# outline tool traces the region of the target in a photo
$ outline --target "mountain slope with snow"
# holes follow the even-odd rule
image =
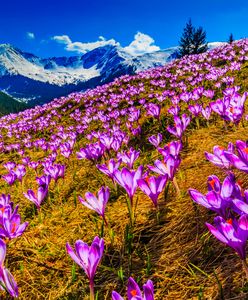
[[[8,44],[2,44],[0,47],[0,90],[5,91],[10,95],[23,102],[27,102],[33,105],[47,102],[54,98],[76,91],[84,90],[110,81],[119,76],[127,74],[132,74],[154,67],[163,65],[175,58],[178,47],[174,47],[138,56],[133,56],[119,46],[113,45],[108,45],[97,48],[82,55],[67,57],[40,58],[30,53],[24,52]],[[210,43],[210,49],[221,45],[224,43]]]

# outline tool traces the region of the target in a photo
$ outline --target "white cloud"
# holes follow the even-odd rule
[[[85,53],[99,47],[107,45],[112,45],[119,46],[120,44],[113,39],[107,40],[104,37],[100,36],[96,42],[82,43],[84,42],[72,42],[72,41],[68,35],[62,35],[60,36],[56,36],[52,37],[53,40],[57,42],[65,45],[65,50],[75,52],[81,53]]]
[[[26,37],[29,39],[35,39],[35,37],[34,33],[30,32],[26,32]]]
[[[146,34],[140,33],[142,32],[136,32],[138,33],[134,36],[134,40],[127,46],[123,49],[132,55],[136,55],[135,56],[153,52],[160,50],[160,47],[154,45],[154,41],[155,42],[153,38]]]
[[[105,37],[101,36],[99,36],[99,40],[102,41],[106,41]]]
[[[71,39],[68,37],[70,36],[64,35],[60,36],[53,36],[55,37],[51,38],[59,43],[65,44],[69,44],[71,43]]]

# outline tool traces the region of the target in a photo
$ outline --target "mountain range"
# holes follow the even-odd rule
[[[8,44],[0,44],[0,90],[6,94],[21,102],[25,102],[32,106],[48,102],[54,98],[68,94],[75,91],[82,91],[111,81],[115,78],[127,74],[134,74],[147,69],[163,65],[169,62],[177,57],[178,47],[173,47],[158,51],[137,56],[132,55],[119,46],[112,45],[108,45],[94,49],[82,55],[67,57],[61,57],[41,58],[30,53],[24,52]],[[209,49],[225,44],[220,42],[208,43]]]

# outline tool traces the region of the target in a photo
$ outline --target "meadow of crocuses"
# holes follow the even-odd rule
[[[0,267],[1,299],[16,297],[20,299],[109,299],[115,300],[190,299],[248,299],[248,267],[246,258],[248,233],[248,155],[246,101],[248,97],[248,39],[244,39],[202,54],[187,56],[162,67],[151,69],[134,76],[123,76],[110,83],[82,93],[74,93],[51,102],[19,113],[5,116],[0,119],[0,169],[1,173],[0,218]]]

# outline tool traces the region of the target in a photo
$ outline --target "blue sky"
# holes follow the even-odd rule
[[[248,37],[248,25],[247,21],[248,9],[248,1],[240,0],[232,0],[180,1],[154,0],[150,1],[140,0],[57,0],[14,0],[10,1],[2,0],[0,4],[1,11],[0,24],[0,43],[10,43],[23,50],[28,51],[43,57],[67,55],[76,55],[78,51],[82,53],[99,45],[107,43],[113,44],[118,43],[123,47],[130,45],[127,50],[139,52],[143,46],[146,52],[177,45],[184,26],[190,16],[194,26],[201,26],[206,30],[208,41],[226,41],[231,31],[236,39]]]

